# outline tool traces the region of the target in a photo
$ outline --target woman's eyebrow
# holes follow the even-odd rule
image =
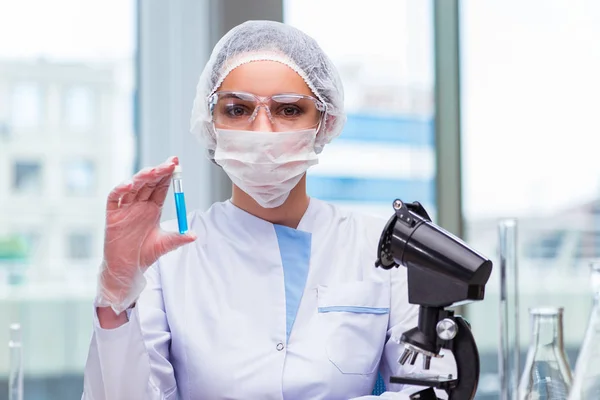
[[[222,98],[228,98],[245,99],[249,98],[249,96],[243,96],[239,94],[235,93],[227,93],[223,94]]]

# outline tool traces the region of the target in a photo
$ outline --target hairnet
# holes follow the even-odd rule
[[[267,60],[280,62],[290,67],[300,75],[314,94],[325,106],[325,114],[315,142],[315,152],[320,153],[325,145],[340,134],[346,120],[343,104],[344,98],[342,83],[336,68],[314,39],[294,27],[274,21],[249,21],[235,27],[222,37],[215,47],[199,79],[191,117],[191,130],[207,148],[209,157],[213,159],[216,143],[216,139],[208,103],[209,97],[216,92],[226,77],[232,70],[245,63],[261,60]]]

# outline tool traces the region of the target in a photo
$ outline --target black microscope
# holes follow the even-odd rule
[[[414,365],[418,355],[422,354],[423,370],[429,370],[431,357],[440,357],[441,348],[452,350],[457,366],[457,377],[421,374],[414,374],[401,377],[392,376],[390,382],[428,387],[412,395],[411,399],[428,400],[438,400],[434,388],[445,390],[450,400],[469,400],[474,398],[478,384],[480,369],[479,353],[469,325],[466,320],[445,308],[483,299],[485,286],[493,269],[491,261],[471,248],[458,238],[432,223],[430,217],[419,202],[405,203],[398,199],[393,202],[394,213],[384,229],[379,243],[376,267],[388,269],[402,265],[407,268],[408,291],[408,303],[419,305],[418,326],[402,334],[400,340],[406,347],[398,362],[404,365],[407,361]]]

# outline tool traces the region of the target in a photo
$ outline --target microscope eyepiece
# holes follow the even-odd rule
[[[379,244],[376,266],[388,269],[402,265],[407,268],[409,296],[410,303],[434,307],[444,307],[483,299],[485,286],[491,273],[492,265],[491,261],[471,248],[462,240],[433,223],[420,203],[405,203],[398,199],[392,204],[395,212],[384,229]]]

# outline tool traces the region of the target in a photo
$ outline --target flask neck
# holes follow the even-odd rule
[[[558,313],[556,314],[537,314],[532,316],[532,341],[537,348],[554,347],[563,348],[564,342],[563,344],[562,313]]]

